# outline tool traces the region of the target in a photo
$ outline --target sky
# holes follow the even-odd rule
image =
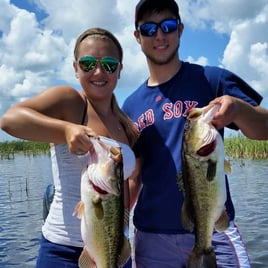
[[[121,43],[124,51],[123,71],[115,92],[118,101],[121,106],[124,99],[140,85],[148,76],[146,61],[133,35],[134,29],[134,11],[138,0],[66,0],[62,1],[46,0],[0,0],[1,13],[0,20],[0,117],[13,104],[31,97],[37,94],[48,87],[63,84],[68,84],[81,91],[78,81],[75,77],[72,65],[74,44],[77,37],[85,30],[92,27],[103,27],[114,33]],[[177,0],[184,27],[179,53],[181,60],[200,64],[218,66],[228,69],[241,77],[264,97],[262,106],[268,109],[268,0]],[[15,139],[0,130],[0,141]]]

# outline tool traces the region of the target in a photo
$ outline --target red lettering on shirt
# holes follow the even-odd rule
[[[143,114],[139,116],[138,119],[138,125],[141,132],[145,127],[145,125],[144,114]]]
[[[195,108],[198,104],[198,102],[194,101],[186,101],[184,102],[186,107],[185,110],[184,114],[182,115],[186,117],[191,109]]]
[[[163,106],[162,110],[164,111],[164,115],[163,119],[166,120],[171,119],[173,117],[173,113],[172,110],[173,104],[171,103],[165,103]]]
[[[139,130],[140,133],[144,128],[154,124],[154,113],[152,109],[150,109],[148,110],[143,114],[138,117],[138,121],[136,125]]]
[[[177,118],[178,118],[182,116],[183,108],[183,103],[180,101],[176,101],[174,105],[174,117]]]
[[[149,110],[145,112],[146,124],[146,126],[149,126],[153,124],[154,122],[154,113],[152,109],[149,109]]]
[[[179,118],[183,116],[186,117],[190,110],[194,108],[198,105],[198,102],[194,101],[184,101],[184,102],[177,100],[174,104],[171,102],[163,104],[162,109],[164,113],[163,118],[163,120],[170,120],[174,118]],[[138,119],[137,123],[135,123],[135,126],[139,133],[144,129],[149,126],[154,124],[155,122],[155,117],[153,109],[148,109],[147,111],[139,116]]]

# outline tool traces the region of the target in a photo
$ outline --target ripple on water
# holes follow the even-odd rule
[[[16,155],[14,159],[0,161],[0,240],[0,267],[12,267],[25,268],[34,267],[39,247],[39,239],[41,234],[42,216],[42,199],[45,188],[51,181],[51,164],[49,156],[39,156],[31,157],[20,155]],[[236,221],[245,243],[252,263],[252,268],[267,268],[268,260],[268,197],[267,193],[268,189],[268,169],[267,160],[261,161],[239,160],[237,161],[232,161],[232,172],[229,177],[231,193],[236,210]],[[133,232],[133,226],[130,226],[131,236]]]

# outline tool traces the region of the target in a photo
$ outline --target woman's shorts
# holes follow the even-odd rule
[[[38,256],[36,268],[78,268],[78,260],[83,249],[83,248],[68,246],[53,243],[44,238],[43,234],[40,243],[39,256]],[[131,268],[131,258],[126,265],[125,264],[124,268]]]

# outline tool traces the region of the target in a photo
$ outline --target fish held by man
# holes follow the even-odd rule
[[[219,110],[219,105],[209,105],[202,108],[195,108],[190,111],[187,117],[183,141],[182,160],[182,173],[178,175],[178,183],[184,194],[184,201],[181,212],[182,216],[182,223],[185,229],[195,233],[195,243],[188,260],[188,268],[212,268],[217,267],[215,253],[211,243],[214,228],[218,231],[224,231],[229,225],[229,218],[225,209],[226,193],[225,174],[230,172],[229,162],[225,161],[224,145],[223,140],[220,134],[212,124],[212,120],[215,114]]]
[[[114,268],[122,265],[126,263],[130,257],[131,253],[130,245],[124,234],[124,209],[123,164],[121,150],[118,144],[111,144],[111,139],[108,143],[103,137],[99,138],[89,137],[94,147],[94,153],[89,154],[89,159],[87,167],[83,170],[81,180],[81,200],[74,211],[81,220],[81,234],[85,245],[79,259],[79,267],[84,268]]]

